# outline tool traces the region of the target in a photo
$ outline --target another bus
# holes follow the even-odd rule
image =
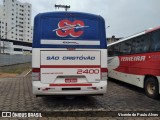
[[[134,85],[145,89],[145,91],[146,95],[152,98],[157,98],[159,95],[160,91],[159,86],[160,88],[160,27],[155,28],[147,30],[129,37],[127,38],[122,39],[116,42],[112,43],[108,45],[108,57],[109,55],[108,62],[108,70],[109,68],[108,76],[115,79]]]
[[[107,62],[103,62],[107,60],[107,49],[105,29],[105,24],[104,19],[100,16],[86,13],[74,12],[50,12],[48,13],[41,13],[36,16],[34,22],[34,31],[32,55],[32,78],[33,94],[38,96],[45,95],[102,95],[106,93],[107,85]]]

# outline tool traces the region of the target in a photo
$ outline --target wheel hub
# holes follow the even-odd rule
[[[148,91],[150,94],[154,94],[155,90],[155,85],[153,83],[149,83],[147,87]]]

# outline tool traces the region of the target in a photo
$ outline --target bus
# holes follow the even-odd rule
[[[75,12],[70,12],[55,12],[41,13],[36,16],[34,20],[34,29],[32,49],[32,84],[33,92],[36,96],[57,95],[70,95],[74,96],[79,95],[102,95],[106,93],[107,85],[107,71],[108,73],[107,64],[107,56],[107,49],[105,27],[105,21],[101,16],[87,13]]]
[[[159,95],[160,91],[159,86],[160,88],[160,27],[157,27],[157,28],[146,30],[137,34],[131,36],[126,38],[124,38],[116,42],[112,43],[107,46],[108,52],[108,77],[112,78],[131,84],[139,87],[144,89],[147,96],[153,98],[157,98]]]

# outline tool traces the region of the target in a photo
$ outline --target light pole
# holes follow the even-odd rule
[[[0,52],[1,54],[1,49],[3,47],[3,54],[4,52],[4,39],[3,42],[3,46],[1,47],[1,37],[2,39],[5,34],[6,36],[6,40],[7,38],[7,33],[8,33],[15,28],[21,25],[16,25],[16,26],[11,28],[11,29],[6,32],[4,32],[6,33],[1,36],[0,34]]]
[[[111,26],[107,26],[106,29],[107,29]]]
[[[109,26],[108,25],[105,29],[107,30],[107,29],[111,27]],[[109,39],[110,38],[106,38],[107,43],[108,43]]]

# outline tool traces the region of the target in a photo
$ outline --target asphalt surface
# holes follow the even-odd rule
[[[87,97],[83,96],[74,98],[76,99],[67,99],[64,97],[37,97],[32,94],[31,73],[25,77],[24,76],[20,76],[13,78],[6,78],[0,79],[0,111],[11,111],[26,112],[24,111],[34,112],[38,111],[46,114],[50,114],[52,116],[44,116],[41,118],[24,118],[27,119],[38,119],[42,120],[55,119],[75,119],[80,120],[78,119],[91,120],[99,120],[112,119],[110,120],[119,119],[132,119],[130,120],[139,119],[156,120],[160,119],[160,117],[124,117],[118,117],[119,113],[134,113],[138,114],[139,112],[143,113],[147,112],[155,112],[160,111],[160,99],[156,100],[149,98],[144,94],[144,90],[137,87],[120,82],[113,80],[109,80],[108,83],[107,93],[103,96],[91,96]],[[21,118],[4,118],[0,117],[0,119],[8,120],[9,119],[23,119]],[[58,116],[54,116],[55,111],[59,112]],[[66,115],[62,114],[66,112]]]

